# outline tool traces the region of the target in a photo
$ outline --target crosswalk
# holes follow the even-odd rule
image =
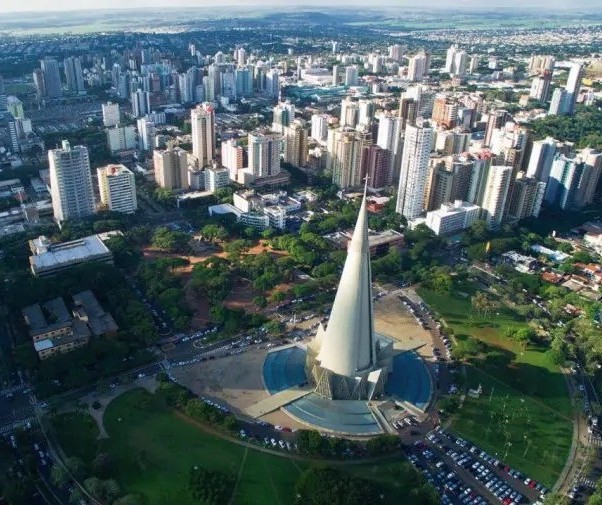
[[[602,438],[598,436],[590,435],[588,437],[588,441],[589,445],[597,447],[602,447]]]
[[[596,487],[596,482],[593,480],[587,477],[580,477],[577,481],[577,483],[582,485],[590,489],[595,489]]]

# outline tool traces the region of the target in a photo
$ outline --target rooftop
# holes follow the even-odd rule
[[[29,242],[34,255],[30,257],[30,263],[34,272],[54,268],[72,263],[82,262],[111,254],[109,249],[97,235],[93,235],[69,242],[51,244],[46,237],[42,236]]]

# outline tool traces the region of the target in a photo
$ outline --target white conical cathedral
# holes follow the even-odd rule
[[[366,195],[364,195],[355,229],[349,246],[344,267],[326,331],[320,324],[315,338],[308,346],[306,367],[308,376],[314,381],[317,394],[333,399],[369,399],[381,393],[388,370],[387,364],[382,359],[384,348],[390,346],[375,335],[373,324],[373,309]]]

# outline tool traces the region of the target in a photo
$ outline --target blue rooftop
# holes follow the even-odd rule
[[[420,409],[425,410],[429,403],[432,391],[432,385],[431,378],[426,365],[420,356],[414,351],[407,351],[395,356],[393,360],[392,370],[385,385],[385,393],[412,404]]]

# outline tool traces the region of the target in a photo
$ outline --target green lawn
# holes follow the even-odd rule
[[[476,388],[481,384],[486,395],[480,399],[467,398],[464,406],[455,417],[452,428],[466,438],[480,445],[489,452],[502,456],[507,453],[506,461],[546,484],[551,485],[562,470],[571,442],[572,430],[571,417],[572,409],[564,377],[546,349],[532,348],[524,349],[517,343],[505,337],[503,333],[506,328],[525,326],[527,322],[507,307],[500,308],[498,313],[486,317],[473,313],[470,299],[477,289],[473,284],[465,283],[453,293],[442,294],[426,289],[419,289],[418,293],[444,320],[447,326],[452,327],[458,340],[474,337],[487,344],[487,352],[471,360],[468,368],[468,387]]]
[[[150,505],[163,505],[167,504],[190,505],[194,504],[186,488],[189,469],[195,464],[241,477],[235,487],[233,505],[289,505],[293,502],[295,481],[312,462],[267,454],[211,435],[163,405],[152,395],[142,390],[134,390],[119,397],[108,406],[104,420],[110,439],[96,441],[96,431],[87,428],[92,421],[88,416],[67,414],[58,416],[54,423],[58,438],[67,455],[78,455],[88,463],[97,452],[103,451],[112,455],[114,476],[119,480],[126,492],[143,494]],[[345,465],[346,469],[360,476],[378,481],[396,503],[410,491],[395,475],[400,461],[397,457],[384,460],[378,464]],[[77,430],[82,430],[75,441],[71,435]]]

